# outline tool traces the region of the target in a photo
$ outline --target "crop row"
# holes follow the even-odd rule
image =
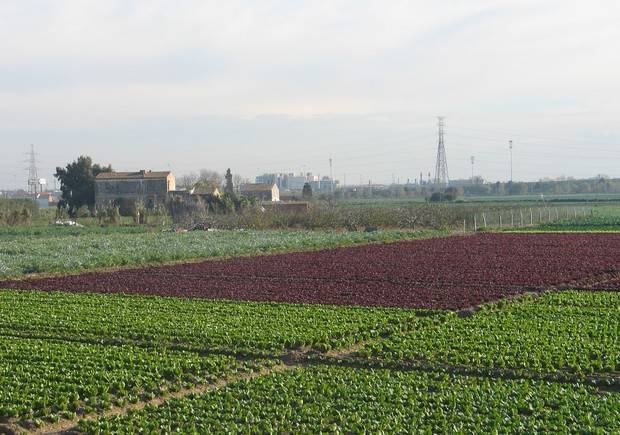
[[[0,287],[80,292],[145,294],[199,298],[396,307],[459,309],[532,290],[538,290],[568,283],[581,283],[584,288],[601,286],[599,277],[620,273],[620,234],[479,234],[474,236],[449,237],[308,252],[302,252],[167,266],[18,281],[0,282]]]
[[[155,347],[167,347],[215,352],[257,354],[278,353],[288,349],[307,347],[323,350],[350,345],[361,340],[408,328],[420,313],[397,309],[372,309],[310,305],[216,301],[140,296],[54,293],[4,290],[0,292],[0,335],[65,339],[111,343],[133,343]]]
[[[452,314],[443,318],[441,322],[428,322],[422,327],[403,333],[393,335],[378,343],[369,345],[359,352],[359,356],[403,362],[412,361],[433,367],[445,365],[519,370],[552,373],[560,371],[581,375],[606,373],[611,374],[620,372],[620,342],[618,338],[620,323],[620,292],[564,292],[546,294],[538,298],[523,298],[519,301],[504,301],[494,305],[485,306],[475,314],[464,319]]]
[[[237,382],[221,390],[169,401],[159,407],[150,407],[121,416],[80,422],[79,431],[89,433],[295,433],[404,433],[408,432],[429,433],[533,433],[537,432],[596,433],[620,431],[620,395],[600,392],[590,387],[549,383],[529,380],[502,380],[456,376],[439,372],[404,372],[381,370],[369,370],[319,366],[271,375],[245,382]]]
[[[181,234],[154,232],[132,233],[128,231],[112,232],[88,228],[76,230],[61,228],[54,231],[30,229],[28,234],[14,235],[0,231],[0,279],[20,276],[31,273],[50,272],[77,272],[96,268],[148,264],[175,261],[300,250],[309,250],[374,242],[384,242],[437,235],[442,233],[435,231],[383,231],[364,233],[360,232],[308,231],[226,231],[208,232],[200,231]]]
[[[151,398],[165,390],[191,386],[197,383],[208,383],[226,374],[231,374],[243,367],[231,356],[200,356],[194,353],[162,349],[150,350],[128,345],[118,346],[76,343],[48,340],[0,337],[0,420],[13,419],[20,421],[42,419],[55,421],[61,418],[74,418],[76,414],[109,408],[113,405],[119,405],[142,398]]]
[[[616,216],[590,216],[573,219],[560,220],[556,222],[546,223],[539,225],[534,229],[549,231],[620,231],[620,217]]]

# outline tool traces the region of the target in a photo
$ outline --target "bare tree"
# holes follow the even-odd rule
[[[208,169],[201,169],[200,172],[198,182],[211,182],[216,183],[218,187],[221,186],[224,180],[224,176],[220,173],[216,171]]]
[[[234,188],[238,190],[241,185],[249,183],[249,179],[246,178],[238,174],[233,174],[233,182]]]
[[[178,186],[181,188],[189,189],[195,185],[198,181],[199,177],[197,173],[193,172],[192,173],[186,174],[180,177],[179,178],[177,182]]]

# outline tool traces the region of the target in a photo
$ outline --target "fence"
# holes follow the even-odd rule
[[[486,211],[475,213],[470,217],[463,220],[463,231],[476,231],[480,229],[504,229],[530,227],[567,219],[575,219],[593,214],[592,209],[581,207],[535,207],[533,208],[525,208],[496,211]]]

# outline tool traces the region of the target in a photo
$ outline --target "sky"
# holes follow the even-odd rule
[[[527,181],[559,176],[588,177],[604,174],[620,178],[620,3],[616,0],[577,0],[313,1],[105,0],[1,0],[0,5],[0,188],[26,187],[28,150],[34,144],[40,176],[51,180],[54,169],[84,154],[117,170],[171,170],[178,176],[205,168],[251,177],[264,172],[312,172],[328,176],[331,157],[334,177],[347,183],[404,181],[434,172],[437,149],[437,116],[445,116],[445,143],[450,179],[469,178],[473,172],[491,181],[510,179],[509,140],[513,139],[513,179]]]

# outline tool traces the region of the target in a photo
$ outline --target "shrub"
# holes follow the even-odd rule
[[[89,217],[91,216],[91,212],[87,206],[81,206],[76,210],[75,215],[76,218],[84,218]]]

